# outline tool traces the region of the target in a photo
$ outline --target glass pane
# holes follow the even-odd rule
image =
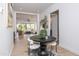
[[[22,24],[22,31],[25,31],[26,29],[25,24]]]
[[[30,24],[27,24],[27,30],[30,30],[31,26],[30,28]]]
[[[35,28],[34,24],[31,24],[31,29],[35,30],[34,29],[34,26]]]

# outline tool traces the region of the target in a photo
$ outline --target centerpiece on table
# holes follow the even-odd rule
[[[40,25],[41,29],[38,36],[40,39],[41,40],[45,40],[47,35],[47,17],[45,15],[44,20],[43,18],[40,22]]]

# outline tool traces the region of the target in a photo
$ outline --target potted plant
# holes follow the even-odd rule
[[[39,33],[39,37],[41,40],[45,40],[45,39],[47,35],[47,29],[46,31],[47,27],[47,17],[45,15],[44,19],[42,19],[40,23],[41,25],[41,29]]]
[[[47,35],[47,29],[46,31],[47,27],[47,17],[45,15],[45,18],[40,21],[40,25],[41,29],[38,35],[32,36],[31,38],[35,40],[41,40],[45,40]],[[40,39],[38,39],[38,38],[39,38]]]

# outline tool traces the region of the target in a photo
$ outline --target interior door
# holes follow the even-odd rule
[[[57,38],[57,14],[52,14],[51,19],[51,23],[52,35],[53,36]]]

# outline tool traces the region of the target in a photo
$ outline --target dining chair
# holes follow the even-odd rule
[[[57,50],[58,40],[56,39],[55,41],[51,42],[47,45],[48,49],[51,51],[57,52]]]
[[[34,55],[37,55],[37,50],[39,49],[40,45],[40,43],[39,42],[35,42],[29,38],[28,39],[28,55],[33,55],[30,53],[34,53]]]

